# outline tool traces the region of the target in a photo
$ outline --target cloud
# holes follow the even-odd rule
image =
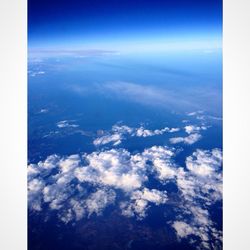
[[[138,219],[141,219],[147,216],[146,212],[149,207],[149,203],[153,203],[156,205],[164,204],[167,200],[167,196],[166,191],[160,191],[155,189],[149,190],[148,188],[144,188],[144,189],[140,191],[141,190],[134,191],[131,196],[129,202],[121,202],[120,206],[123,215],[128,217],[137,216]]]
[[[200,111],[196,111],[188,113],[186,114],[189,116],[194,116],[203,114],[205,112],[202,110],[198,110]]]
[[[216,229],[214,224],[210,218],[208,210],[192,205],[194,206],[190,206],[189,214],[193,217],[191,221],[187,222],[179,220],[172,223],[172,226],[175,230],[180,240],[183,238],[189,238],[189,242],[198,244],[198,249],[221,249],[222,237],[222,232]],[[194,236],[200,238],[200,242],[197,242],[197,238],[192,237]],[[212,241],[209,239],[213,239]]]
[[[145,200],[149,202],[155,203],[157,205],[165,203],[167,200],[167,196],[166,191],[161,191],[154,189],[149,190],[148,188],[144,188],[142,191],[138,190],[138,191],[133,192],[131,199],[137,200],[140,199]]]
[[[100,189],[94,193],[92,193],[88,199],[86,201],[86,208],[88,212],[89,216],[94,213],[95,213],[98,215],[100,215],[105,207],[111,204],[115,201],[116,193],[112,190],[108,190],[108,191]]]
[[[161,181],[163,181],[174,178],[175,176],[176,166],[173,161],[174,151],[173,149],[164,147],[157,146],[153,146],[153,147],[144,150],[142,154],[145,160],[150,161],[152,162],[152,166],[155,171],[156,171],[158,179]]]
[[[215,121],[222,121],[221,113],[220,112],[216,115],[218,116],[206,114],[205,111],[200,111],[202,110],[198,111],[187,113],[187,116],[195,117],[197,120],[206,121],[204,120],[209,121],[210,120]]]
[[[192,125],[188,125],[184,127],[184,128],[186,132],[186,133],[190,134],[198,132],[202,130],[206,130],[208,128],[205,126],[200,126],[202,127]]]
[[[46,109],[42,109],[38,112],[41,113],[46,113],[50,110]]]
[[[139,220],[145,218],[150,207],[168,204],[176,213],[176,217],[167,222],[175,231],[180,240],[184,238],[191,242],[195,242],[202,249],[215,249],[221,247],[222,237],[222,232],[218,230],[210,215],[210,206],[222,200],[222,177],[221,173],[222,163],[222,153],[220,149],[204,150],[198,149],[186,158],[186,166],[177,166],[174,160],[177,152],[174,148],[159,146],[145,148],[142,152],[133,154],[124,149],[115,149],[98,151],[88,154],[64,156],[52,155],[43,161],[28,166],[28,173],[29,209],[38,213],[46,209],[53,210],[61,221],[69,223],[90,217],[94,214],[100,216],[106,208],[114,204],[118,204],[118,212],[127,217],[134,217]],[[169,182],[178,189],[174,203],[172,203],[171,190],[166,187]],[[163,185],[161,190],[149,187],[152,179],[159,185]],[[128,127],[117,127],[115,132],[119,130],[130,131]]]
[[[132,134],[134,130],[134,128],[132,128],[126,125],[113,125],[112,127],[112,131],[116,133],[127,134]]]
[[[47,203],[51,209],[56,210],[62,209],[68,201],[69,197],[81,195],[85,192],[85,188],[89,185],[96,187],[102,186],[114,190],[121,190],[126,194],[134,197],[142,189],[141,199],[158,204],[159,202],[156,190],[151,191],[143,188],[148,179],[148,175],[152,172],[152,164],[155,176],[161,175],[162,179],[166,178],[168,165],[159,166],[159,159],[171,162],[171,158],[174,154],[171,150],[165,147],[155,146],[141,153],[133,154],[124,149],[115,149],[81,155],[71,155],[67,157],[60,157],[56,155],[52,155],[43,161],[28,166],[29,193],[30,197],[29,202],[31,209],[40,210],[42,203]],[[91,209],[88,209],[88,213],[91,213]],[[65,217],[70,218],[69,214]],[[172,163],[171,167],[175,167]],[[84,197],[85,200],[89,198]],[[134,193],[135,190],[139,191]]]
[[[143,182],[148,179],[145,174],[145,165],[141,165],[137,163],[136,156],[132,156],[129,152],[124,149],[116,150],[112,149],[107,151],[101,152],[94,152],[86,156],[86,160],[88,164],[86,167],[82,168],[81,167],[77,168],[75,173],[76,177],[81,181],[86,181],[105,185],[110,186],[127,191],[142,187]]]
[[[194,152],[192,156],[187,157],[186,161],[186,165],[189,170],[193,173],[200,176],[206,176],[211,175],[221,166],[222,162],[222,154],[221,150],[217,149],[213,149],[210,153],[210,151],[198,150]]]
[[[212,204],[222,200],[222,177],[221,173],[222,157],[222,153],[220,149],[204,150],[199,149],[186,159],[186,164],[187,172],[183,168],[179,168],[176,174],[176,181],[178,188],[181,192],[180,196],[184,203],[177,208],[182,212],[178,215],[178,220],[171,224],[180,238],[185,238],[189,236],[194,240],[196,239],[190,236],[197,236],[200,240],[200,247],[203,249],[215,249],[221,247],[222,237],[222,232],[216,228],[215,224],[212,220],[208,209]],[[188,220],[186,215],[192,216]]]
[[[121,144],[122,141],[126,139],[126,137],[149,137],[159,135],[161,135],[165,133],[172,133],[177,132],[181,129],[177,128],[172,128],[166,127],[162,129],[158,129],[152,130],[147,129],[142,126],[138,128],[128,127],[130,126],[124,125],[114,125],[111,130],[104,135],[96,138],[93,142],[94,145],[97,146],[105,145],[113,142],[113,146],[117,146],[117,145]]]
[[[190,145],[195,143],[201,139],[202,137],[200,133],[203,130],[207,130],[208,126],[202,125],[203,126],[188,125],[184,127],[185,132],[189,135],[185,137],[174,137],[169,139],[170,143],[173,144],[182,143]],[[192,113],[191,113],[192,115],[194,114]]]
[[[28,182],[28,201],[30,205],[33,210],[40,211],[42,210],[41,206],[42,204],[42,200],[41,193],[45,185],[43,181],[40,179],[33,179]]]
[[[44,75],[45,73],[45,71],[28,71],[28,74],[33,77],[39,76],[40,75]]]
[[[114,147],[115,146],[120,144],[122,140],[122,135],[117,133],[110,135],[106,135],[95,139],[93,142],[94,145],[96,146],[103,145],[113,142]]]
[[[174,137],[169,139],[171,140],[169,140],[171,144],[184,143],[189,145],[193,144],[202,138],[202,137],[199,133],[195,133],[193,134],[188,135],[190,136],[184,137]]]
[[[37,62],[37,59],[42,60],[42,58],[56,57],[57,58],[59,56],[66,56],[83,57],[94,56],[98,56],[115,55],[119,53],[116,51],[110,50],[92,49],[80,50],[56,49],[46,50],[36,49],[32,49],[30,50],[29,51],[29,61],[32,62],[36,59],[35,62]]]
[[[67,128],[71,127],[74,128],[79,127],[79,125],[70,123],[73,121],[64,120],[62,121],[60,121],[56,124],[58,128]]]
[[[179,128],[171,128],[171,129],[167,127],[166,127],[162,129],[151,130],[145,129],[145,128],[141,126],[141,127],[135,130],[135,134],[132,136],[142,137],[146,137],[150,136],[161,135],[167,132],[173,133],[174,132],[178,132],[179,130]]]
[[[128,101],[129,101],[144,105],[151,106],[161,107],[165,109],[173,109],[171,108],[179,109],[183,109],[183,107],[190,107],[195,108],[197,105],[192,101],[187,99],[179,98],[179,94],[175,91],[168,90],[150,85],[134,83],[130,82],[117,81],[115,82],[110,82],[98,84],[96,88],[98,92],[106,96],[110,97],[114,97]]]
[[[193,228],[186,223],[181,221],[176,221],[173,223],[173,227],[176,231],[177,235],[181,238],[185,238],[190,235],[193,234],[194,234]]]

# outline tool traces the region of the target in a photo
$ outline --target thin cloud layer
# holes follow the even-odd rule
[[[117,81],[112,82],[108,82],[96,85],[96,90],[100,93],[108,97],[114,98],[118,98],[124,100],[148,106],[159,107],[170,110],[173,108],[183,110],[183,107],[188,107],[194,109],[198,107],[197,103],[193,102],[193,98],[186,96],[186,98],[180,98],[180,93],[173,90],[167,90],[159,87],[155,87],[152,83],[151,85],[131,82]]]

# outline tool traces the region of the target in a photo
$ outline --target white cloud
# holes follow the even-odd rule
[[[105,145],[110,143],[114,143],[111,145],[116,146],[120,144],[121,144],[122,140],[124,140],[127,138],[124,136],[139,137],[149,137],[159,135],[161,135],[168,132],[168,133],[172,133],[177,132],[181,129],[177,128],[170,128],[166,127],[162,129],[158,129],[152,130],[147,129],[142,126],[138,128],[133,128],[126,125],[114,125],[113,127],[112,125],[112,130],[108,132],[108,134],[97,137],[92,143],[96,146]]]
[[[58,128],[75,128],[80,126],[76,124],[72,124],[72,121],[64,120],[62,121],[60,121],[56,124]]]
[[[169,129],[169,132],[172,133],[180,131],[180,128],[173,128]]]
[[[175,177],[176,166],[173,162],[172,158],[174,155],[173,149],[168,148],[159,146],[154,146],[152,147],[144,150],[143,154],[142,154],[145,159],[152,162],[153,167],[156,172],[158,176],[159,180],[164,181]]]
[[[171,162],[171,158],[174,154],[171,149],[164,147],[159,147],[155,146],[147,149],[142,153],[132,154],[124,149],[115,150],[115,149],[98,152],[94,152],[90,154],[78,155],[73,155],[66,157],[60,157],[56,155],[49,156],[47,159],[36,164],[30,164],[28,167],[28,174],[30,198],[30,203],[34,208],[35,200],[37,209],[39,211],[41,202],[47,203],[52,210],[61,210],[65,205],[69,203],[69,197],[73,198],[76,191],[80,195],[85,194],[81,184],[87,185],[108,187],[113,190],[119,189],[123,191],[126,195],[134,197],[139,194],[142,195],[140,199],[157,204],[161,203],[160,197],[156,190],[151,191],[143,188],[148,179],[148,175],[153,171],[156,177],[159,176],[162,180],[168,178],[172,170],[169,168],[175,166]],[[66,211],[62,216],[66,222],[70,217],[74,218],[75,212]],[[94,212],[98,210],[90,210],[91,201],[89,201],[88,215]],[[145,202],[137,201],[138,206]],[[159,165],[159,160],[162,160],[162,166]],[[168,165],[163,164],[164,159]],[[50,179],[46,181],[46,175]],[[36,183],[39,188],[36,188]],[[84,199],[88,199],[86,196]]]
[[[110,82],[99,84],[96,87],[97,91],[106,96],[113,98],[117,98],[133,102],[144,105],[160,107],[165,109],[169,109],[176,108],[175,109],[183,110],[183,107],[190,107],[194,108],[198,105],[192,101],[193,97],[192,98],[186,97],[188,98],[180,98],[180,93],[172,90],[168,90],[163,88],[156,87],[153,85],[133,83],[131,82],[115,81],[117,82]]]
[[[123,134],[132,134],[134,130],[134,129],[126,125],[119,125],[121,126],[117,125],[113,125],[115,126],[112,126],[112,131],[115,132]]]
[[[165,180],[174,178],[176,174],[175,170],[171,161],[159,159],[155,159],[153,162],[153,165],[156,170],[158,173],[158,178],[163,181]]]
[[[113,142],[113,145],[118,145],[120,144],[122,139],[122,135],[117,133],[110,135],[106,135],[95,139],[93,142],[94,145],[96,146],[103,145]]]
[[[186,165],[189,170],[195,174],[201,176],[207,176],[211,175],[221,166],[222,162],[222,154],[221,150],[217,149],[213,149],[212,151],[198,150],[194,152],[192,156],[187,157],[186,161]]]
[[[184,128],[186,132],[187,133],[189,134],[198,132],[202,130],[206,130],[207,128],[208,127],[204,126],[199,127],[201,126],[188,125],[184,127]]]
[[[167,200],[167,196],[166,191],[161,191],[154,189],[148,190],[150,189],[145,188],[142,190],[138,190],[133,192],[130,198],[131,202],[121,202],[120,206],[123,215],[128,217],[137,216],[138,219],[141,219],[147,216],[146,212],[149,207],[149,203],[153,203],[156,205],[164,204]]]
[[[190,207],[182,212],[187,213],[192,216],[193,219],[191,221],[187,222],[179,220],[174,222],[172,226],[175,230],[177,234],[177,235],[180,239],[194,236],[198,237],[200,239],[200,243],[198,245],[198,249],[218,249],[221,247],[222,237],[222,232],[216,229],[214,224],[212,220],[210,218],[208,210],[202,208],[198,206],[192,205],[190,205]],[[194,238],[190,238],[190,242],[195,239]],[[213,238],[212,243],[211,241],[211,237]]]
[[[199,133],[196,133],[192,134],[188,135],[190,136],[184,137],[174,137],[169,139],[169,140],[171,144],[184,143],[189,145],[193,144],[201,139],[202,137]]]
[[[67,199],[69,197],[70,193],[68,189],[64,189],[64,186],[57,185],[55,184],[54,184],[46,186],[43,190],[43,196],[44,202],[49,203],[50,208],[54,210],[58,210],[62,208],[64,203]]]
[[[161,191],[154,189],[149,190],[148,188],[144,188],[144,189],[140,191],[141,190],[134,191],[131,197],[131,199],[135,199],[136,200],[140,199],[157,204],[157,205],[165,203],[167,200],[167,196],[166,191]]]
[[[175,221],[173,224],[173,228],[175,229],[178,236],[182,238],[186,238],[188,236],[192,234],[194,234],[193,228],[189,225],[186,223],[182,221]]]
[[[204,150],[198,150],[190,156],[186,158],[186,162],[187,172],[183,168],[179,168],[176,177],[176,181],[178,188],[181,192],[180,196],[184,203],[178,207],[182,210],[178,217],[178,221],[174,222],[172,225],[180,238],[194,235],[200,239],[200,249],[215,249],[221,246],[222,236],[222,232],[216,229],[216,227],[209,214],[208,207],[217,201],[221,201],[222,197],[222,177],[221,173],[222,155],[221,150],[217,149],[210,150],[212,151]],[[213,239],[213,246],[211,246],[211,236]],[[186,215],[191,216],[191,219],[187,219]]]
[[[28,72],[30,76],[35,77],[39,75],[44,75],[45,73],[45,71],[30,71]]]
[[[40,179],[33,179],[28,182],[28,199],[29,207],[34,210],[36,211],[40,211],[43,209],[41,208],[42,202],[42,198],[41,194],[43,189],[45,185],[43,181]]]
[[[194,116],[199,115],[204,113],[204,111],[201,110],[197,111],[191,112],[186,115],[190,116]]]
[[[149,189],[147,186],[149,178],[153,178],[159,185],[171,182],[178,188],[178,202],[173,207],[178,215],[174,220],[169,222],[172,226],[180,239],[185,238],[194,240],[193,235],[199,240],[200,249],[211,249],[211,244],[214,244],[213,250],[221,244],[221,231],[217,230],[209,212],[209,207],[216,202],[222,200],[222,177],[221,173],[222,153],[220,149],[204,150],[199,149],[186,158],[186,166],[177,166],[174,161],[176,152],[173,148],[158,146],[153,146],[140,153],[133,154],[124,149],[116,149],[99,151],[87,154],[62,157],[55,155],[50,156],[46,159],[36,164],[29,164],[28,170],[29,209],[38,212],[47,208],[53,210],[62,221],[67,223],[94,215],[101,215],[105,208],[113,204],[119,204],[121,214],[128,217],[134,216],[138,219],[146,218],[148,209],[152,206],[165,205],[171,198],[168,189],[161,191],[153,188]],[[130,129],[123,127],[122,129],[130,133]],[[116,127],[116,132],[120,129]]]
[[[54,154],[55,155],[51,155],[46,158],[45,161],[42,162],[41,160],[38,164],[38,166],[40,169],[49,170],[49,171],[54,168],[57,167],[57,163],[60,158],[59,156]],[[35,165],[32,166],[35,167]]]
[[[50,110],[46,109],[42,109],[41,108],[40,113],[46,113]]]
[[[161,135],[167,132],[175,132],[179,131],[179,128],[171,128],[171,129],[167,127],[166,127],[162,129],[151,130],[145,129],[145,128],[141,126],[140,128],[136,129],[134,136],[143,137],[153,136],[157,135]]]
[[[75,218],[77,221],[83,218],[86,214],[85,202],[84,200],[82,201],[83,200],[78,201],[78,200],[72,198],[70,201],[70,205],[72,213],[70,214],[74,213],[75,214]]]
[[[200,133],[203,130],[207,130],[208,127],[204,125],[200,126],[190,125],[188,125],[184,127],[185,132],[189,135],[188,136],[182,137],[174,137],[169,139],[170,143],[173,144],[182,143],[190,145],[195,143],[201,139],[202,137]],[[190,114],[192,115],[197,114],[194,112]]]
[[[94,193],[92,193],[86,201],[86,208],[88,212],[89,216],[94,213],[95,213],[98,215],[100,215],[105,207],[114,202],[115,200],[116,195],[114,191],[112,190],[107,191],[103,190],[100,189]]]
[[[86,156],[86,158],[88,165],[84,167],[80,167],[76,169],[75,176],[81,181],[86,181],[94,183],[99,183],[128,191],[136,188],[140,188],[143,182],[147,179],[145,173],[145,165],[137,165],[137,163],[128,151],[124,150],[116,150],[112,149],[107,151],[101,152],[95,152]]]

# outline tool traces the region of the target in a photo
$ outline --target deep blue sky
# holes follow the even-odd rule
[[[129,43],[145,41],[149,42],[156,41],[164,42],[168,40],[176,41],[185,38],[190,40],[201,39],[221,39],[222,19],[222,0],[149,0],[46,0],[28,0],[28,24],[29,48],[53,48],[57,47],[66,48],[82,48],[86,47],[99,48],[108,44],[121,43]]]

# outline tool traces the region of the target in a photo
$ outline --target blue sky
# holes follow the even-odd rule
[[[130,47],[142,46],[161,47],[162,44],[193,43],[189,46],[197,46],[197,43],[206,47],[208,43],[212,46],[217,46],[221,39],[222,21],[222,1],[218,0],[200,1],[195,0],[187,1],[188,0],[164,1],[158,0],[154,1],[140,0],[134,1],[130,0],[124,1],[118,1],[110,0],[106,1],[96,0],[87,1],[75,0],[74,1],[58,0],[51,1],[45,0],[29,0],[28,7],[28,28],[29,48],[78,49],[106,49]]]

